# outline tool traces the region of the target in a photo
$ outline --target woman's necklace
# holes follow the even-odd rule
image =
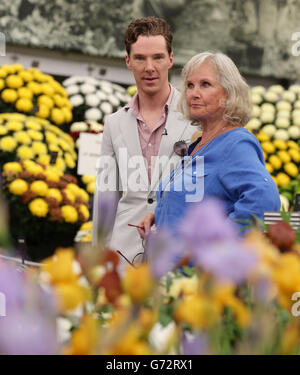
[[[223,130],[228,127],[230,127],[233,125],[225,125],[225,126],[215,132],[211,138],[205,143],[201,145],[201,141],[200,144],[199,142],[198,149],[195,153],[191,155],[190,159],[186,164],[182,164],[182,161],[186,160],[184,159],[183,159],[180,164],[181,164],[181,169],[179,166],[174,172],[174,173],[168,182],[165,186],[161,193],[161,198],[163,201],[165,194],[165,192],[168,186],[172,185],[171,184],[175,179],[175,177],[182,175],[186,166],[202,153],[208,146],[217,135]],[[199,150],[201,146],[204,146],[200,151]],[[180,174],[178,173],[181,172]]]

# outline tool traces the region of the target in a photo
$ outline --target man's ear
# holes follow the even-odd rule
[[[125,57],[126,64],[128,69],[131,69],[130,57],[126,54]]]
[[[171,52],[170,57],[170,62],[169,69],[173,66],[174,60],[174,56],[173,52]]]

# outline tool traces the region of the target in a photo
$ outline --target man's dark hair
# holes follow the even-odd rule
[[[166,45],[169,55],[171,54],[172,50],[172,46],[173,36],[170,27],[167,22],[163,19],[154,17],[146,17],[144,18],[136,19],[131,22],[127,29],[125,33],[125,46],[128,56],[130,55],[131,45],[135,43],[140,35],[145,36],[153,36],[162,35],[166,41]]]

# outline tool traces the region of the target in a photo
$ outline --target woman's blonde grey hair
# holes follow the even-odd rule
[[[179,111],[183,114],[185,118],[195,123],[195,119],[191,118],[186,101],[187,80],[190,73],[200,66],[205,61],[209,61],[215,68],[218,75],[218,79],[220,84],[224,89],[227,95],[223,119],[232,124],[243,126],[249,121],[252,109],[249,86],[241,75],[238,69],[234,63],[229,57],[222,53],[203,52],[196,55],[187,62],[182,71],[182,80],[181,95],[178,106]]]

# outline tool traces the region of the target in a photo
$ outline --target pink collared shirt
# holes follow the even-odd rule
[[[139,106],[138,93],[131,100],[125,107],[126,110],[131,109],[137,120],[138,131],[141,148],[148,174],[149,183],[151,183],[151,178],[154,167],[155,157],[158,155],[161,139],[163,135],[167,118],[169,106],[173,97],[174,89],[170,84],[170,93],[166,102],[163,109],[160,117],[151,131],[150,131],[141,114]]]

